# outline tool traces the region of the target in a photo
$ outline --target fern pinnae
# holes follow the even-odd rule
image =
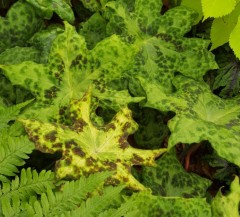
[[[77,209],[81,204],[85,200],[86,200],[89,195],[89,193],[93,193],[101,187],[103,186],[104,180],[112,174],[109,172],[102,172],[100,173],[93,174],[88,177],[82,177],[76,181],[66,182],[63,186],[61,191],[54,192],[50,189],[47,190],[47,192],[42,194],[40,200],[34,200],[25,205],[24,210],[22,210],[22,213],[25,212],[27,216],[61,216],[61,215],[65,216],[66,213]]]
[[[34,148],[34,144],[27,139],[28,138],[24,136],[18,137],[11,137],[8,132],[5,130],[0,133],[0,181],[6,181],[6,177],[5,179],[4,176],[15,176],[18,171],[17,166],[21,166],[24,165],[25,161],[24,160],[28,158],[28,154],[30,154]]]
[[[121,197],[120,192],[123,190],[124,186],[122,185],[116,187],[110,186],[104,188],[102,193],[100,194],[102,195],[96,195],[91,198],[90,198],[85,202],[81,204],[81,205],[75,212],[79,214],[79,216],[90,217],[99,216],[99,214],[107,209],[114,208],[115,208],[121,204]]]
[[[26,169],[22,169],[21,174],[19,179],[18,175],[11,183],[4,183],[2,184],[2,188],[0,190],[0,202],[6,198],[10,198],[10,199],[17,196],[20,199],[24,201],[28,200],[30,196],[31,196],[45,192],[46,192],[46,189],[53,188],[54,188],[54,173],[49,171],[42,171],[38,174],[34,169],[32,172],[30,168]]]
[[[28,101],[15,105],[8,107],[4,107],[0,108],[0,130],[7,127],[8,122],[12,120],[15,120],[19,114],[22,108],[26,107],[27,105],[33,101],[34,100],[28,100]]]

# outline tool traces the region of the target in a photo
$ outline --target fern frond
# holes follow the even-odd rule
[[[4,183],[2,184],[2,188],[0,190],[0,202],[5,198],[12,198],[19,197],[19,199],[24,200],[22,201],[29,200],[30,195],[31,196],[32,196],[36,194],[40,194],[46,192],[47,189],[51,189],[54,188],[54,183],[55,177],[53,172],[49,171],[42,171],[38,174],[36,170],[32,171],[29,167],[28,169],[22,169],[21,172],[20,179],[18,175],[11,183]]]
[[[108,172],[102,172],[100,173],[93,174],[88,177],[89,178],[83,177],[76,181],[66,182],[62,188],[62,191],[54,192],[50,189],[47,190],[47,193],[42,193],[40,200],[33,200],[27,204],[24,204],[21,209],[22,209],[21,213],[25,215],[19,215],[22,216],[49,216],[47,217],[56,216],[65,216],[65,212],[66,213],[77,209],[81,204],[85,200],[92,194],[96,194],[96,190],[98,190],[103,187],[104,180],[112,174]],[[111,198],[108,199],[111,200]],[[84,215],[85,217],[85,212]]]
[[[0,108],[0,130],[1,130],[7,127],[8,122],[12,120],[15,120],[20,112],[22,108],[23,108],[33,101],[34,100],[28,100],[28,101],[15,105],[9,107],[5,107],[1,105]]]
[[[34,148],[35,147],[33,143],[29,141],[27,137],[23,136],[19,137],[11,137],[5,129],[4,131],[0,132],[0,181],[6,181],[6,177],[3,176],[15,176],[15,175],[18,171],[17,166],[21,166],[24,165],[25,161],[24,160],[28,158],[28,154],[30,154]]]
[[[107,186],[109,187],[104,188],[102,194],[94,196],[95,197],[90,198],[85,202],[81,204],[81,205],[77,210],[73,211],[72,216],[77,216],[83,215],[86,217],[92,217],[99,216],[100,213],[108,209],[113,208],[117,208],[121,203],[121,197],[120,193],[122,190],[124,186],[119,186],[115,187],[111,186]]]

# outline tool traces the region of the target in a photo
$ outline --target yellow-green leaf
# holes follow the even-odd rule
[[[131,147],[127,140],[129,135],[134,133],[137,129],[137,123],[132,119],[131,112],[128,108],[124,108],[119,112],[115,116],[110,123],[100,128],[95,126],[90,119],[90,108],[91,98],[90,93],[86,93],[81,100],[73,100],[70,105],[70,117],[72,121],[72,125],[68,126],[46,123],[35,120],[21,120],[31,140],[35,143],[38,150],[48,153],[61,152],[63,157],[56,163],[56,174],[58,178],[78,178],[82,175],[87,175],[101,171],[113,171],[113,176],[107,183],[114,184],[125,183],[127,187],[136,190],[146,190],[146,188],[131,175],[131,166],[136,165],[144,165],[151,166],[155,165],[155,158],[165,152],[165,149],[150,150],[142,150]]]
[[[240,3],[239,3],[231,14],[225,16],[220,18],[215,18],[213,22],[211,27],[211,31],[210,35],[212,43],[211,50],[212,50],[228,42],[231,33],[235,27],[237,23],[239,14],[240,14]]]
[[[236,5],[236,0],[210,0],[202,0],[202,7],[203,11],[204,19],[206,19],[210,17],[215,17],[213,18],[220,17],[221,17],[231,13],[234,9]]]
[[[240,17],[239,15],[237,24],[231,33],[229,41],[230,46],[233,50],[236,56],[240,59],[240,46],[239,42],[240,30]]]

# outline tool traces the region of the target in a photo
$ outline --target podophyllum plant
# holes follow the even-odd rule
[[[0,216],[164,216],[214,216],[238,216],[240,196],[240,188],[238,176],[234,179],[227,194],[219,193],[207,201],[207,189],[211,184],[210,180],[185,171],[179,161],[175,148],[180,142],[189,145],[207,140],[218,155],[236,166],[240,166],[239,156],[240,124],[239,97],[226,100],[214,95],[203,78],[206,72],[217,67],[214,56],[208,49],[209,41],[198,38],[186,37],[186,33],[190,31],[197,15],[193,10],[183,6],[173,8],[161,14],[162,2],[157,0],[81,1],[83,5],[92,11],[92,16],[79,26],[77,31],[73,25],[74,15],[69,1],[34,1],[29,0],[15,2],[5,17],[0,20],[3,24],[0,30],[0,35],[9,34],[6,43],[0,43],[0,54],[1,84],[11,94],[5,95],[0,91],[0,176],[1,183],[0,198]],[[130,105],[135,113],[146,107],[153,114],[172,114],[167,122],[170,133],[167,149],[159,143],[158,147],[152,148],[146,145],[143,149],[138,149],[131,136],[138,130],[138,123],[133,119]],[[22,168],[28,157],[32,158],[35,150],[49,154],[60,153],[60,157],[54,163],[53,171],[27,169]],[[45,20],[51,18],[54,12],[63,20],[63,24],[44,24]],[[156,126],[157,118],[149,118],[147,127]],[[160,140],[161,132],[154,134],[154,141]],[[144,138],[139,136],[140,143],[144,145]],[[28,30],[22,29],[23,22]],[[14,28],[15,34],[10,34]],[[20,169],[22,174],[17,174]]]

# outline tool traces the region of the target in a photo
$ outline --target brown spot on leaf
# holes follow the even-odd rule
[[[140,165],[143,161],[144,163],[144,159],[138,155],[137,154],[133,154],[133,159],[132,157],[131,162],[135,165]]]
[[[74,147],[72,150],[74,154],[75,154],[81,157],[85,157],[86,153],[85,155],[85,151],[84,153],[80,147]]]
[[[73,126],[73,130],[77,131],[78,132],[82,132],[84,127],[88,124],[83,120],[77,120],[79,121],[75,121]]]
[[[52,144],[52,147],[55,148],[61,149],[63,147],[63,143],[59,143],[61,142]]]
[[[65,159],[65,163],[67,166],[71,164],[72,160],[70,157]]]
[[[57,134],[57,132],[58,131],[54,130],[50,132],[45,135],[44,138],[46,141],[55,142],[57,137],[56,138]]]
[[[123,130],[124,132],[128,130],[127,129],[131,127],[131,123],[130,122],[126,122],[123,127]]]
[[[110,123],[106,125],[105,129],[107,132],[110,128],[111,129],[115,130],[116,128],[115,124],[111,123]]]
[[[112,170],[116,170],[117,166],[116,163],[107,161],[104,161],[103,164],[108,167]]]
[[[73,145],[74,147],[78,145],[74,140],[67,140],[65,143],[65,147],[68,149],[72,148]]]
[[[96,161],[94,158],[90,157],[86,159],[86,165],[88,166],[92,166]]]
[[[120,148],[125,149],[129,146],[128,142],[126,140],[126,136],[124,135],[120,137],[118,141],[120,146]]]

